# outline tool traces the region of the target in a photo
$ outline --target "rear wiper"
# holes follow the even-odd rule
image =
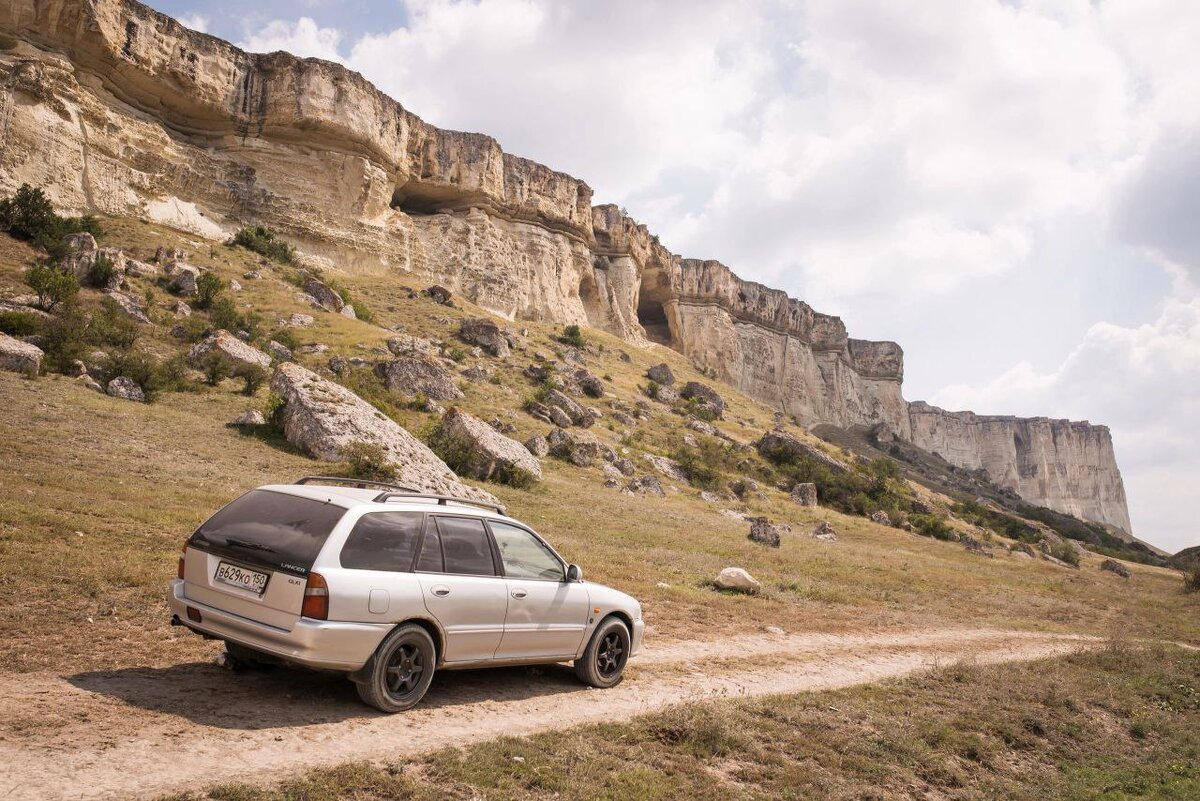
[[[249,549],[270,552],[276,552],[276,549],[269,546],[231,537],[225,539],[225,545],[231,545]]]

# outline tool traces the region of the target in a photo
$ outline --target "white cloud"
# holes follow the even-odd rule
[[[342,61],[338,48],[342,34],[337,29],[320,27],[312,18],[302,17],[294,22],[279,20],[272,21],[243,42],[239,42],[238,46],[250,52],[265,53],[284,51],[303,57],[313,57],[338,62]]]
[[[208,31],[209,21],[208,17],[196,12],[184,14],[177,17],[178,22],[190,29],[203,33]]]

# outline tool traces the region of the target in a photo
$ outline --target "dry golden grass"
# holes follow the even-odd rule
[[[1004,556],[991,560],[967,553],[957,544],[933,541],[824,509],[802,510],[774,490],[738,509],[793,523],[799,533],[826,519],[838,530],[840,542],[827,545],[796,533],[776,551],[746,541],[747,524],[724,516],[687,486],[660,498],[621,495],[602,486],[600,472],[547,459],[545,483],[529,491],[489,485],[516,516],[536,527],[591,577],[643,598],[652,637],[695,638],[775,625],[794,631],[958,623],[1108,634],[1112,630],[1200,643],[1200,595],[1183,596],[1177,572],[1135,565],[1131,582],[1098,570],[1099,558],[1088,559],[1080,571]],[[0,373],[0,586],[13,610],[0,623],[0,653],[8,670],[84,670],[132,663],[159,664],[210,655],[213,647],[169,629],[163,597],[180,542],[213,509],[250,487],[329,469],[286,448],[224,427],[225,422],[266,397],[243,398],[232,380],[213,390],[165,394],[157,404],[139,405],[100,396],[59,375],[33,381]],[[301,360],[318,369],[335,353],[363,355],[395,333],[381,326],[403,326],[405,333],[448,340],[462,316],[481,313],[477,308],[450,309],[395,291],[400,284],[422,288],[418,277],[366,272],[333,276],[373,309],[380,326],[305,309],[295,300],[296,291],[254,254],[207,243],[135,221],[109,221],[104,241],[146,259],[159,243],[192,250],[191,261],[240,280],[244,291],[233,295],[239,306],[260,312],[270,328],[276,318],[301,310],[318,318],[313,328],[297,331],[302,340],[328,343],[331,352]],[[527,345],[506,363],[483,358],[499,382],[466,383],[462,407],[486,419],[498,414],[516,425],[519,439],[548,429],[518,409],[533,387],[520,373],[535,351],[558,348],[551,326],[519,323],[530,330]],[[678,354],[659,347],[643,351],[600,332],[585,332],[594,350],[587,363],[620,401],[635,401],[647,365],[667,360],[682,381],[701,376]],[[728,388],[721,388],[730,405],[720,428],[746,443],[771,424],[771,412]],[[629,449],[668,452],[684,433],[683,419],[656,403],[652,420],[636,426],[643,438]],[[757,598],[720,594],[707,585],[721,567],[742,565],[765,584]],[[165,355],[186,349],[169,336],[168,294],[139,281],[155,298],[158,325],[144,334],[145,344]],[[19,293],[22,265],[32,253],[0,236],[0,294]],[[433,416],[398,407],[392,413],[414,433],[426,428]],[[623,431],[606,416],[592,431],[619,449]],[[259,282],[240,279],[252,267],[268,276]],[[609,411],[613,397],[594,402]]]

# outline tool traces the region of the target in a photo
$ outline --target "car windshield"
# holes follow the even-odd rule
[[[188,543],[215,552],[229,554],[243,561],[301,573],[308,572],[333,528],[346,511],[343,507],[307,498],[265,490],[254,490],[225,506],[197,529]]]

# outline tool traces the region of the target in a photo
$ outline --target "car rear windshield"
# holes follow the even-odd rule
[[[340,506],[311,499],[267,490],[253,490],[227,505],[199,527],[190,540],[191,544],[210,551],[260,565],[305,574],[310,570],[328,536],[346,510]]]

